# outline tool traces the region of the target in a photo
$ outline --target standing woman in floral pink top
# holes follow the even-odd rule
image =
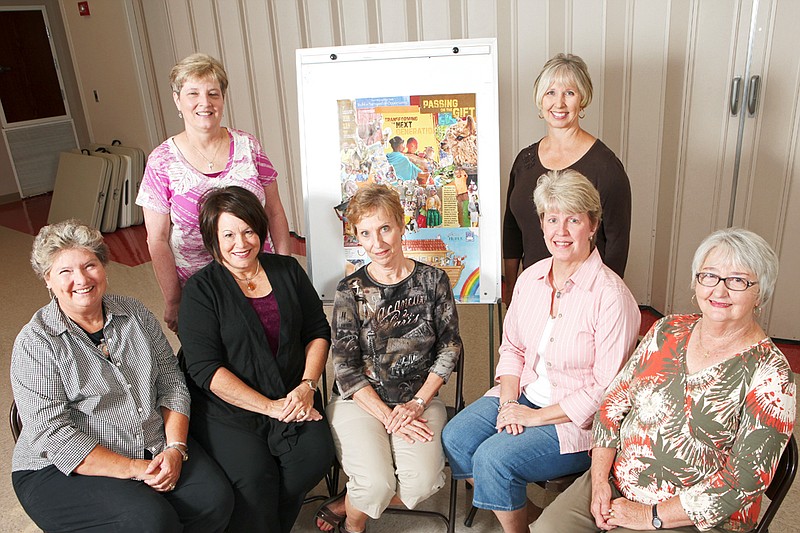
[[[228,80],[223,67],[217,60],[205,54],[196,53],[187,57],[175,65],[170,72],[170,82],[178,114],[184,121],[184,131],[166,140],[150,154],[136,203],[143,207],[148,239],[148,246],[157,280],[165,300],[164,319],[170,329],[177,332],[177,319],[182,287],[188,278],[213,259],[204,248],[199,228],[199,200],[208,189],[237,185],[249,190],[259,198],[269,221],[269,237],[264,244],[264,251],[290,255],[290,239],[287,220],[279,195],[276,172],[257,139],[248,133],[221,126]]]

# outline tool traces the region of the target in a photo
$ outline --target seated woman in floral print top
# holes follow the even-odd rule
[[[746,229],[721,229],[705,239],[696,252],[692,266],[695,295],[701,314],[667,316],[654,325],[607,392],[593,425],[592,469],[555,500],[536,523],[533,532],[613,530],[620,532],[659,529],[669,531],[749,531],[757,524],[762,494],[767,488],[791,434],[795,418],[795,382],[787,360],[760,327],[756,318],[774,290],[778,267],[777,257],[762,238]]]

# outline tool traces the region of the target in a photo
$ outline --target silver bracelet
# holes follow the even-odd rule
[[[416,396],[414,396],[411,401],[415,402],[420,405],[423,409],[424,410],[427,406],[425,400],[420,397]]]
[[[500,412],[503,407],[509,404],[514,404],[519,405],[519,402],[514,399],[510,399],[512,400],[507,400],[503,402],[503,403],[499,405],[497,411]]]

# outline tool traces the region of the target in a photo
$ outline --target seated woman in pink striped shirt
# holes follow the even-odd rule
[[[590,464],[591,424],[604,392],[635,347],[640,324],[640,314],[635,299],[620,277],[604,264],[593,242],[602,216],[599,193],[587,178],[572,169],[548,172],[540,177],[533,197],[551,257],[538,262],[520,274],[504,323],[504,332],[496,374],[498,385],[455,417],[443,430],[443,445],[455,479],[469,479],[474,485],[473,505],[494,511],[505,532],[528,532],[528,526],[541,512],[526,496],[526,484],[588,470]]]

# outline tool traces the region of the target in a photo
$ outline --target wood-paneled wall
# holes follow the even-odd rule
[[[582,124],[587,130],[603,139],[620,156],[630,175],[634,194],[632,251],[626,279],[642,303],[649,301],[660,160],[660,137],[664,105],[670,3],[623,1],[569,0],[179,0],[137,0],[157,95],[154,103],[164,110],[160,127],[165,135],[177,133],[182,125],[175,115],[167,80],[168,70],[176,60],[197,50],[221,58],[231,80],[227,104],[227,124],[257,134],[282,176],[281,193],[293,229],[302,234],[303,208],[300,182],[295,65],[296,48],[404,41],[492,37],[498,38],[500,79],[501,169],[505,190],[508,172],[518,151],[546,133],[531,98],[532,85],[543,63],[558,51],[580,54],[589,65],[595,87],[594,99]]]

